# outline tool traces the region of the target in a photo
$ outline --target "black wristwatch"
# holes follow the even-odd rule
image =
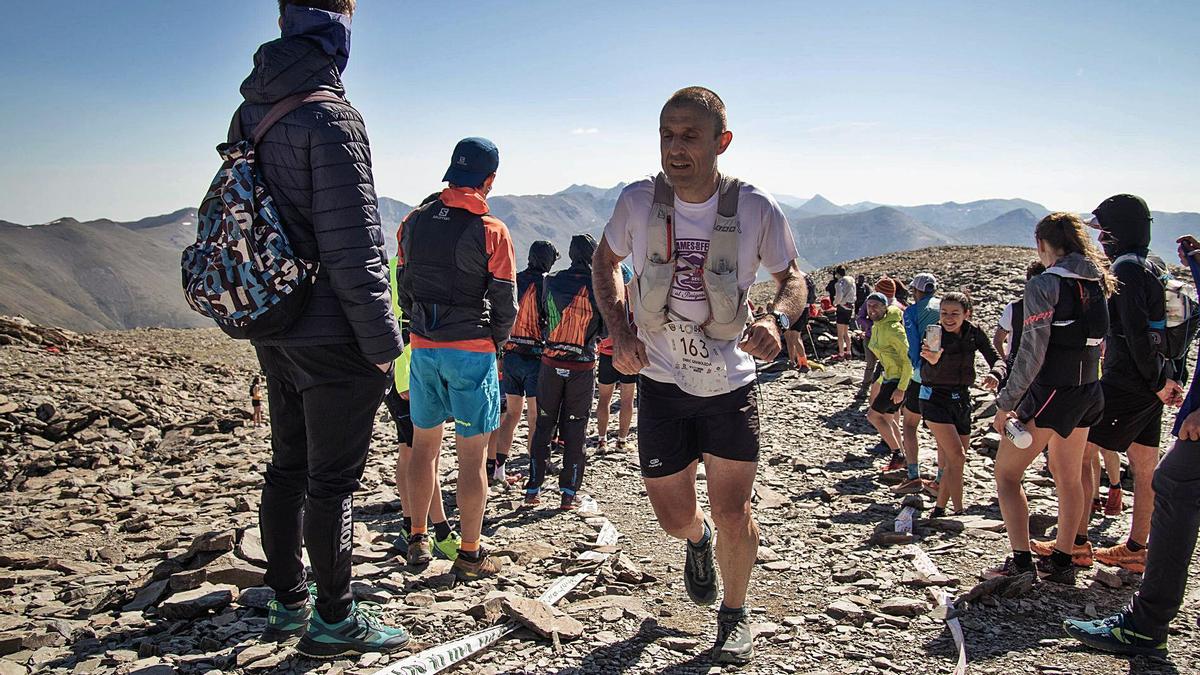
[[[791,321],[787,314],[779,311],[772,312],[776,324],[779,328],[781,332],[786,331],[790,328]]]

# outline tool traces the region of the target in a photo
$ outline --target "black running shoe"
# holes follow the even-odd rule
[[[1069,561],[1065,566],[1059,566],[1055,564],[1052,558],[1038,558],[1035,564],[1039,577],[1043,580],[1071,586],[1076,585],[1076,566]]]
[[[723,609],[718,612],[718,631],[715,643],[712,649],[711,657],[714,662],[724,664],[745,665],[752,660],[754,651],[753,644],[753,637],[749,618],[743,609],[735,610],[727,610]]]
[[[698,605],[711,605],[717,600],[718,584],[714,561],[714,545],[716,533],[711,522],[706,517],[704,522],[710,534],[706,543],[697,545],[685,540],[686,556],[684,574],[685,588],[690,599]]]

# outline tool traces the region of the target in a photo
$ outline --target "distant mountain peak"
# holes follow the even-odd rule
[[[803,212],[814,215],[833,215],[845,213],[846,209],[832,202],[820,194],[816,194],[802,205],[798,208]]]

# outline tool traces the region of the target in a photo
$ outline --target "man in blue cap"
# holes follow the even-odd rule
[[[398,300],[410,322],[411,342],[410,406],[414,432],[409,488],[412,510],[408,557],[409,565],[424,565],[433,558],[427,528],[428,506],[437,484],[435,462],[440,450],[444,421],[454,417],[459,465],[457,495],[462,541],[452,571],[464,581],[497,574],[501,567],[479,547],[487,490],[485,463],[489,436],[499,425],[500,401],[496,353],[509,338],[517,315],[514,248],[506,225],[490,215],[486,198],[493,186],[499,162],[499,151],[490,140],[472,137],[458,142],[443,180],[450,186],[426,199],[400,226],[397,276]]]

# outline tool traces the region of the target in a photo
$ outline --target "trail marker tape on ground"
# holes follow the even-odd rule
[[[960,621],[949,612],[951,608],[949,595],[940,587],[932,586],[928,589],[930,594],[939,606],[940,613],[944,618],[945,622],[951,633],[958,649],[958,660],[952,675],[967,675],[967,660],[964,636]],[[918,545],[911,544],[906,547],[905,552],[912,557],[913,565],[918,572],[928,578],[932,578],[941,575],[940,570],[928,555]]]
[[[499,641],[520,627],[516,622],[509,621],[427,649],[377,671],[373,675],[431,675],[442,671],[476,654]],[[553,606],[590,575],[591,570],[558,578],[539,596],[539,600]],[[614,546],[621,535],[610,521],[605,518],[596,538],[596,546]],[[578,556],[578,560],[606,560],[611,554],[588,550]],[[597,503],[590,496],[584,498],[581,512],[590,507],[589,513],[599,513]]]

